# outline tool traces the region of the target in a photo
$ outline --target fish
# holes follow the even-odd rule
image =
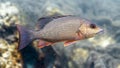
[[[104,30],[97,25],[91,21],[87,19],[77,16],[73,15],[62,15],[60,16],[49,16],[43,17],[39,19],[36,27],[39,29],[36,30],[32,29],[34,30],[28,29],[28,28],[21,25],[17,24],[17,28],[19,33],[19,48],[18,46],[19,50],[20,50],[24,48],[31,42],[37,39],[39,40],[38,44],[37,45],[38,48],[42,48],[46,46],[52,45],[59,42],[63,42],[65,47],[75,43],[80,40],[87,39],[95,36],[99,33],[103,31]]]

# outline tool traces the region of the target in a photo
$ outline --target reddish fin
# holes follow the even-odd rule
[[[64,43],[64,47],[74,44],[76,41],[65,41]]]
[[[38,48],[43,48],[43,47],[51,45],[52,43],[41,40],[39,40],[38,43]]]
[[[18,46],[19,50],[20,50],[26,47],[33,39],[32,37],[33,37],[32,33],[24,27],[20,25],[17,25],[17,28],[19,32],[19,48]]]

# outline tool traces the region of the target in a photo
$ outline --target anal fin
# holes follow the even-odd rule
[[[64,47],[74,44],[76,41],[65,41],[64,43]]]
[[[38,48],[43,48],[43,47],[51,45],[52,43],[46,41],[40,40],[38,42]]]

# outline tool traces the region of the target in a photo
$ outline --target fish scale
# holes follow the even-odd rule
[[[51,41],[55,39],[58,41],[58,40],[60,41],[65,39],[72,39],[72,40],[75,39],[75,34],[76,34],[76,32],[78,29],[80,25],[80,23],[77,23],[77,22],[62,23],[62,24],[58,24],[58,23],[56,23],[56,26],[54,26],[49,28],[47,26],[45,26],[45,29],[41,30],[40,34],[39,33],[38,34],[41,38],[43,38],[43,39],[48,39],[51,40]],[[57,39],[59,39],[57,40]],[[76,20],[77,21],[77,20]],[[51,25],[51,24],[50,24]],[[58,24],[58,25],[57,25]]]

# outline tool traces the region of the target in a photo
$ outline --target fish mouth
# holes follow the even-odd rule
[[[100,34],[104,32],[104,31],[105,30],[101,29],[95,34]]]

